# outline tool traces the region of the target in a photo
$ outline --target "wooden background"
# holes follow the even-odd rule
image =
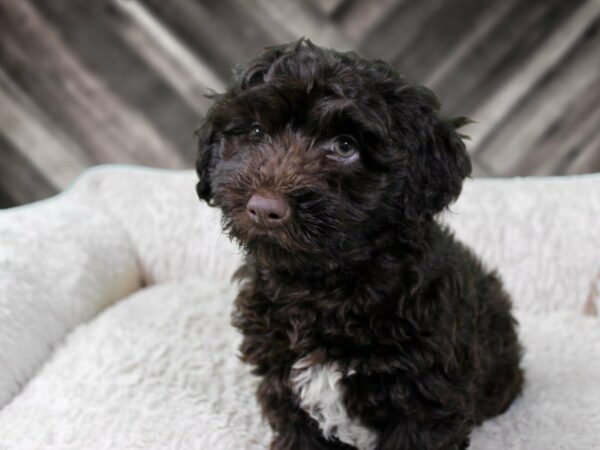
[[[307,36],[317,44],[344,49],[354,49],[365,56],[387,60],[407,76],[434,89],[442,100],[446,114],[467,115],[478,121],[467,129],[476,176],[542,175],[600,171],[600,0],[127,0],[0,0],[0,207],[22,204],[52,195],[65,187],[87,166],[108,162],[132,163],[169,168],[190,168],[194,157],[193,130],[209,103],[202,95],[209,89],[221,90],[229,78],[231,66],[247,60],[265,46]]]

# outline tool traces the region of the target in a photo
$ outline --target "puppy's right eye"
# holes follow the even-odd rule
[[[354,138],[350,136],[346,135],[342,135],[337,137],[330,142],[330,151],[332,152],[329,157],[345,163],[349,163],[355,161],[359,156],[359,149],[357,144]]]

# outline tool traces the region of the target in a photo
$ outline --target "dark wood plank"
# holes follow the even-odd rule
[[[36,169],[23,155],[4,135],[0,133],[0,208],[4,208],[27,203],[49,197],[56,194],[59,190],[45,176],[43,172]]]
[[[0,209],[4,209],[9,208],[16,206],[19,206],[19,203],[14,199],[6,192],[5,193],[4,188],[0,187]]]
[[[253,10],[257,11],[260,15],[269,25],[276,23],[286,31],[288,38],[282,37],[282,42],[294,40],[304,36],[309,38],[315,43],[322,46],[334,48],[342,51],[354,49],[355,45],[352,39],[337,27],[335,23],[319,14],[312,8],[306,8],[304,2],[261,0],[244,0]]]
[[[324,16],[330,18],[338,13],[344,6],[352,2],[352,0],[305,0],[305,3],[307,3],[317,10]]]
[[[592,135],[593,139],[582,143],[583,147],[573,147],[563,160],[561,165],[558,167],[560,171],[560,175],[575,175],[593,173],[600,173],[600,138]]]
[[[364,38],[358,47],[359,51],[367,57],[381,59],[387,62],[393,62],[399,54],[403,53],[409,46],[412,41],[424,32],[422,24],[437,11],[443,8],[444,3],[437,0],[422,0],[420,1],[407,1],[397,2],[377,24]]]
[[[583,145],[577,156],[565,167],[564,173],[569,174],[600,173],[600,134],[596,133],[589,141],[583,143]]]
[[[587,106],[587,112],[581,112],[579,123],[574,121],[573,126],[562,134],[562,140],[553,146],[553,159],[558,155],[562,156],[558,163],[553,168],[553,174],[576,174],[600,172],[600,107],[600,75],[598,81],[592,85],[584,92],[579,101]],[[532,170],[539,171],[539,166],[535,166]]]
[[[372,0],[370,1],[359,0],[352,1],[345,5],[336,15],[335,22],[349,39],[356,43],[361,42],[380,23],[384,21],[384,18],[403,0]]]

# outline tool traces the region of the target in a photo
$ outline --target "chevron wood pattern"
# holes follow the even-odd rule
[[[307,36],[319,45],[355,50],[367,57],[385,59],[408,77],[436,90],[448,115],[466,115],[477,121],[466,129],[477,176],[550,175],[600,171],[600,0],[94,0],[0,0],[0,208],[18,205],[45,198],[67,187],[84,168],[98,163],[119,162],[170,168],[190,168],[194,158],[193,130],[210,103],[203,94],[226,87],[233,65],[245,62],[263,47]]]

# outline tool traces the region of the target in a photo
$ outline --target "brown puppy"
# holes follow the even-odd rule
[[[322,49],[305,40],[268,49],[240,72],[227,92],[218,96],[199,130],[198,191],[201,198],[222,209],[224,229],[246,249],[246,262],[238,273],[243,282],[235,307],[232,323],[243,333],[242,358],[262,377],[257,397],[274,431],[273,449],[466,449],[471,428],[487,418],[502,413],[520,391],[523,379],[519,365],[521,354],[509,301],[495,273],[483,269],[477,258],[434,218],[458,196],[472,166],[456,128],[465,121],[442,119],[436,98],[428,89],[408,82],[382,61],[367,61],[354,54]]]

